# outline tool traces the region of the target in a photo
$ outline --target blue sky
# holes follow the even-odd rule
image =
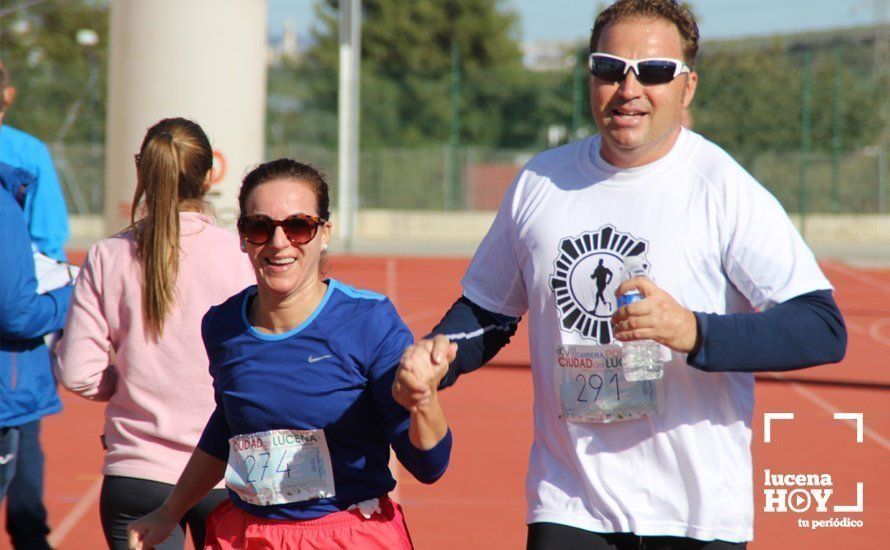
[[[699,18],[700,31],[703,39],[763,35],[809,30],[852,26],[875,23],[874,0],[693,0],[692,4]],[[598,5],[606,3],[593,0],[504,0],[504,5],[516,11],[520,17],[520,26],[523,40],[561,40],[584,39],[589,32]],[[307,36],[313,21],[313,0],[268,0],[270,31],[273,35],[279,35],[285,17],[293,20],[300,36]]]

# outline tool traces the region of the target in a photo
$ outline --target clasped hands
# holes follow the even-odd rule
[[[455,359],[457,352],[457,344],[451,342],[443,335],[438,335],[431,339],[422,339],[406,349],[401,358],[392,389],[393,398],[401,405],[412,412],[416,412],[436,399],[438,386],[448,370],[449,364]]]

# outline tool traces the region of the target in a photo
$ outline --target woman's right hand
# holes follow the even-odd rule
[[[128,542],[130,550],[149,550],[169,537],[178,524],[178,519],[168,512],[166,508],[163,506],[131,523],[128,527]]]

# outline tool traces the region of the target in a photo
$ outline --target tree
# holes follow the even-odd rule
[[[0,19],[0,37],[4,62],[10,69],[18,100],[3,122],[20,127],[44,140],[53,141],[63,138],[68,141],[104,141],[106,77],[108,34],[108,1],[68,0],[64,2],[47,2],[28,7],[22,2],[23,7]],[[83,29],[93,30],[98,38],[98,43],[92,47],[78,44],[77,33]],[[15,8],[15,4],[4,4],[5,9]]]
[[[363,5],[362,48],[362,141],[365,146],[386,145],[398,146],[447,141],[451,123],[452,42],[460,51],[462,140],[473,142],[497,143],[500,98],[520,79],[523,71],[516,33],[517,15],[503,9],[501,0],[418,0],[410,3],[397,0],[364,0]],[[319,24],[313,31],[315,45],[308,51],[304,68],[306,76],[314,83],[309,86],[313,98],[307,106],[329,111],[336,111],[338,52],[338,0],[326,0],[316,5]]]
[[[834,126],[834,106],[835,59],[833,46],[815,49],[806,44],[790,45],[777,38],[769,47],[754,49],[730,49],[719,47],[701,56],[698,62],[699,84],[693,105],[696,129],[725,148],[746,164],[759,154],[798,151],[801,145],[804,52],[809,51],[812,57],[810,76],[811,150],[828,153],[832,149]],[[840,74],[842,145],[847,151],[873,144],[885,123],[879,115],[882,85],[864,70],[855,70],[852,63],[841,63]],[[857,58],[868,51],[844,48],[844,58]]]

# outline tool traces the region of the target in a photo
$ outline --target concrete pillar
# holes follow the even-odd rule
[[[105,229],[110,235],[127,226],[136,177],[134,158],[147,129],[161,118],[181,116],[197,121],[208,135],[214,150],[214,184],[208,196],[222,225],[232,224],[237,214],[237,194],[245,169],[263,160],[267,46],[266,0],[112,0],[111,8],[109,82],[106,157]]]

